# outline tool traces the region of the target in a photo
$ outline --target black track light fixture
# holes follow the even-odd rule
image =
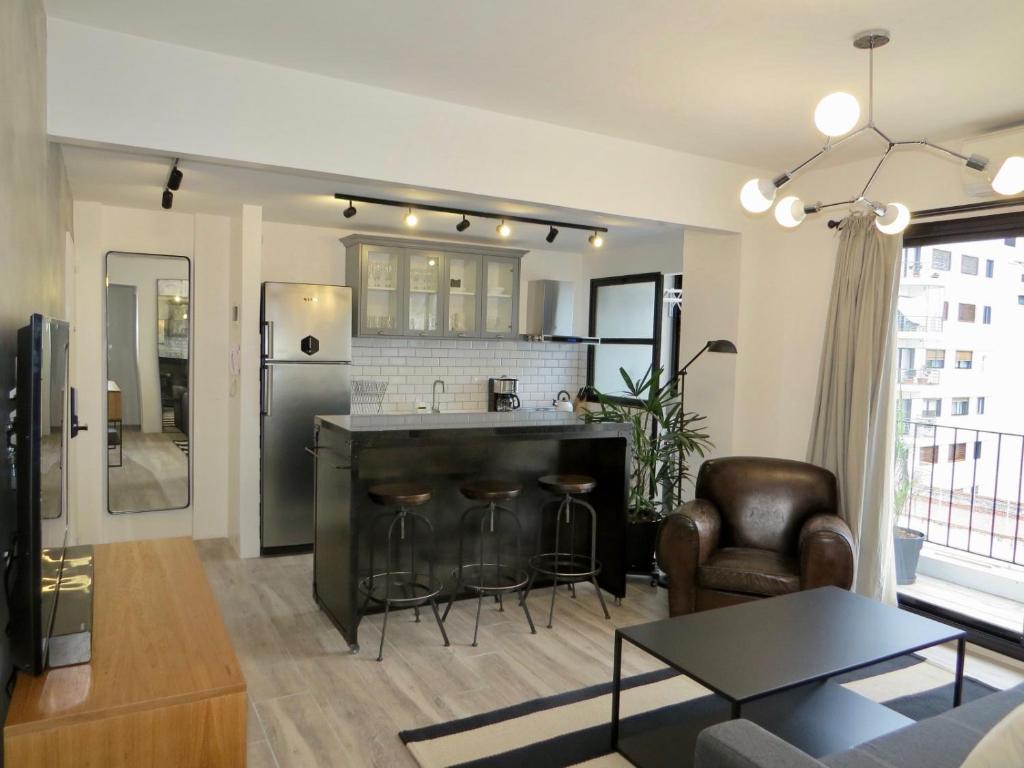
[[[343,212],[343,216],[346,218],[351,218],[356,215],[357,211],[351,200],[349,200],[349,205]]]
[[[183,177],[183,172],[178,168],[177,159],[170,173],[167,184],[167,188],[176,192],[180,187]]]
[[[169,188],[165,188],[163,192],[162,197],[161,205],[163,209],[168,210],[172,208],[173,202],[173,192]]]
[[[470,227],[470,222],[464,214],[462,219],[456,226],[457,232],[463,232]]]
[[[548,243],[553,243],[559,234],[559,230],[553,226],[551,226],[548,233],[545,238]]]

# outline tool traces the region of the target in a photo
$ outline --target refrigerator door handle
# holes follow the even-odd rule
[[[273,349],[274,345],[273,341],[274,323],[273,321],[264,321],[263,346],[263,355],[265,359],[273,359]]]
[[[262,396],[261,411],[262,415],[271,416],[271,410],[273,394],[273,366],[265,366],[263,370],[263,377]]]

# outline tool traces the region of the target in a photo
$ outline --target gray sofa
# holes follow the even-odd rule
[[[958,768],[982,736],[1014,708],[1024,702],[1024,683],[1009,690],[991,694],[968,704],[906,727],[848,750],[818,759],[813,758],[752,722],[740,718],[707,728],[697,737],[695,768]]]

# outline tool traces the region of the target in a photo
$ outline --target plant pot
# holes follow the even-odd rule
[[[896,565],[896,580],[898,585],[909,585],[915,583],[918,564],[925,537],[923,532],[907,528],[897,527],[894,531],[894,549]]]
[[[657,536],[660,524],[659,520],[626,524],[625,550],[626,573],[650,575],[654,569],[654,553]]]

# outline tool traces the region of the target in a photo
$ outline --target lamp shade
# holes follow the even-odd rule
[[[792,228],[796,227],[803,221],[806,216],[803,203],[797,196],[786,196],[780,200],[775,209],[775,217],[777,222],[782,226],[788,228]]]
[[[737,353],[737,349],[734,343],[728,340],[722,339],[709,341],[707,348],[709,352],[735,354]]]

